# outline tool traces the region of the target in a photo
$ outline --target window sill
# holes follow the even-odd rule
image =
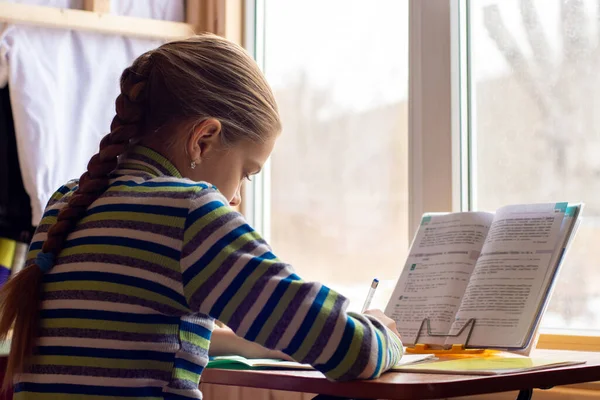
[[[541,334],[537,345],[537,349],[562,350],[581,351],[596,352],[600,352],[600,336],[569,335],[563,334],[555,334],[548,333],[544,334]]]

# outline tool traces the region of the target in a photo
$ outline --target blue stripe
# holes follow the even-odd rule
[[[382,353],[383,353],[381,340],[377,332],[373,332],[376,338],[377,342],[378,350],[378,354],[376,367],[374,372],[370,379],[374,379],[379,373],[382,367]]]
[[[212,332],[208,329],[202,326],[186,321],[181,321],[179,327],[180,325],[180,330],[193,333],[205,339],[210,340]]]
[[[78,271],[72,272],[46,274],[43,279],[44,283],[72,281],[98,281],[122,284],[144,289],[167,297],[177,302],[182,305],[188,306],[184,296],[178,292],[167,287],[151,281],[140,278],[118,274],[102,272]]]
[[[189,213],[189,215],[187,216],[185,228],[188,228],[194,223],[209,213],[226,205],[223,202],[218,200],[214,200],[200,207]]]
[[[303,279],[299,277],[299,276],[294,273],[290,275],[287,279],[294,281],[300,281]]]
[[[121,212],[144,213],[163,216],[186,217],[188,212],[188,208],[152,205],[136,204],[110,204],[106,205],[95,206],[87,211],[87,215],[91,215],[106,212]]]
[[[42,219],[49,216],[56,216],[58,215],[60,210],[58,209],[53,209],[45,211],[42,217]]]
[[[0,286],[7,282],[11,272],[12,271],[8,268],[3,267],[5,266],[0,266]]]
[[[172,362],[174,357],[172,352],[162,352],[146,350],[123,350],[117,349],[95,348],[60,346],[37,346],[34,352],[35,355],[50,356],[74,356],[100,358],[122,359],[133,360],[149,360],[167,362]]]
[[[118,387],[98,386],[86,385],[64,384],[58,384],[54,383],[50,384],[40,383],[23,382],[14,385],[14,393],[25,392],[68,394],[92,395],[101,396],[142,397],[153,397],[162,398],[162,387]]]
[[[174,181],[165,182],[145,181],[140,183],[130,180],[128,181],[117,181],[110,185],[110,187],[118,187],[122,186],[129,187],[150,187],[154,188],[159,187],[174,187],[179,188],[184,187],[188,188],[198,187],[202,189],[207,189],[208,187],[206,184],[200,183],[174,182]]]
[[[260,256],[251,258],[240,272],[236,276],[229,285],[223,292],[212,307],[210,315],[218,318],[221,314],[228,303],[240,289],[251,273],[255,271],[258,266],[265,261],[274,259],[277,257],[269,251]],[[226,323],[229,321],[222,321]]]
[[[30,245],[29,251],[36,250],[40,250],[43,246],[44,241],[39,241],[35,242],[32,242]]]
[[[256,318],[244,338],[250,341],[254,341],[260,332],[265,323],[279,304],[279,302],[293,281],[289,277],[280,281],[265,305]]]
[[[76,246],[93,245],[109,245],[142,250],[158,254],[172,259],[176,261],[180,261],[180,251],[160,244],[155,242],[137,239],[128,238],[116,236],[87,236],[76,239],[68,240],[65,244],[64,248],[71,248]]]
[[[57,191],[57,193],[60,193],[64,195],[65,194],[67,193],[72,189],[67,186],[68,185],[62,185]]]
[[[288,346],[285,350],[286,353],[290,355],[296,353],[307,336],[315,321],[323,309],[323,304],[331,290],[327,286],[322,286],[311,306],[301,325]]]
[[[355,328],[355,324],[353,318],[348,317],[347,321],[342,338],[338,346],[331,359],[327,363],[320,365],[318,369],[323,372],[327,372],[339,366],[343,359],[347,353],[354,336]]]
[[[95,310],[69,309],[56,309],[52,310],[40,310],[40,318],[76,318],[92,320],[100,320],[135,323],[150,324],[172,324],[179,325],[180,317],[169,316],[158,314],[140,314],[119,312]]]
[[[228,246],[239,237],[243,235],[255,231],[249,225],[245,224],[231,231],[220,239],[196,262],[186,270],[182,274],[184,285],[188,284],[191,280],[207,266],[222,250]]]
[[[180,358],[176,358],[174,364],[174,368],[184,369],[184,370],[192,372],[200,375],[204,369],[203,366],[199,365],[196,364],[184,359]]]

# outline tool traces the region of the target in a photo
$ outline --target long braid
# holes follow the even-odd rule
[[[118,157],[126,152],[131,142],[142,134],[147,83],[151,72],[151,51],[136,59],[133,65],[123,72],[120,83],[121,92],[116,100],[116,115],[111,124],[111,131],[101,140],[98,153],[93,156],[88,163],[87,170],[80,178],[78,188],[69,199],[67,205],[59,212],[56,222],[49,229],[41,252],[56,257],[62,249],[67,236],[74,228],[87,209],[109,187],[109,174],[117,168]],[[11,349],[2,389],[10,389],[15,375],[23,372],[28,358],[32,353],[38,329],[38,312],[41,300],[41,288],[43,273],[38,264],[32,264],[10,279],[0,290],[0,340],[5,340],[13,326],[15,333],[12,338]]]
[[[68,205],[62,209],[58,215],[56,223],[49,229],[47,238],[42,247],[43,252],[58,255],[68,234],[75,226],[77,222],[86,211],[89,206],[105,191],[109,184],[109,174],[116,169],[118,162],[118,157],[126,152],[131,140],[140,135],[140,129],[143,113],[143,97],[146,81],[140,73],[135,73],[129,68],[124,71],[121,81],[121,92],[116,100],[116,114],[111,125],[111,132],[101,140],[98,153],[93,156],[88,163],[87,170],[80,178],[78,188],[69,200]]]

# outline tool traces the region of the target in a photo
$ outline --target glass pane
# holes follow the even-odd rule
[[[382,281],[373,301],[372,307],[384,307],[404,263],[408,245],[407,148],[408,39],[408,0],[379,0],[375,2],[360,0],[317,0],[285,1],[266,1],[265,32],[265,72],[276,94],[283,120],[284,130],[272,157],[271,196],[271,243],[278,257],[292,264],[299,275],[306,279],[321,281],[350,298],[352,310],[361,309],[372,278],[377,277]]]
[[[596,0],[495,0],[471,1],[470,15],[473,105],[474,171],[473,193],[476,209],[493,210],[509,203],[565,201],[585,201],[584,220],[566,261],[548,310],[542,324],[545,329],[567,329],[600,333],[600,270],[596,267],[600,256],[600,170],[600,75],[598,71],[600,64],[599,20]]]

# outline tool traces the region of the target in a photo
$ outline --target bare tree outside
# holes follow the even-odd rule
[[[514,0],[488,1],[472,0],[471,5],[471,53],[473,69],[472,75],[474,103],[475,166],[478,176],[475,186],[477,208],[489,210],[511,203],[559,201],[585,201],[584,220],[573,247],[568,255],[543,325],[548,328],[600,329],[600,267],[600,248],[597,244],[600,233],[600,99],[600,17],[598,1],[572,0]]]

